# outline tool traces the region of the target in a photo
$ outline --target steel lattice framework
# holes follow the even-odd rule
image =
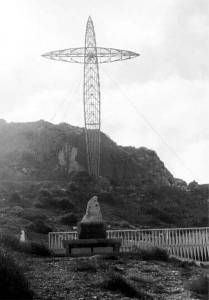
[[[83,95],[84,110],[85,132],[88,170],[89,174],[97,178],[99,176],[100,164],[100,139],[101,117],[101,109],[100,105],[101,101],[100,91],[99,68],[98,64],[130,59],[140,55],[130,51],[108,48],[97,47],[95,33],[93,23],[91,17],[89,17],[87,22],[85,38],[85,47],[64,49],[65,50],[59,50],[46,53],[41,56],[43,56],[50,59],[72,63],[79,63],[84,64],[84,72]]]

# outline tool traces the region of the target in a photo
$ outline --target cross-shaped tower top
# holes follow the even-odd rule
[[[84,64],[84,74],[83,95],[84,109],[85,131],[86,140],[87,158],[88,172],[95,177],[99,177],[100,163],[100,133],[101,123],[100,96],[99,63],[106,63],[129,59],[139,56],[139,54],[129,51],[110,48],[97,47],[94,27],[91,17],[89,17],[86,26],[85,43],[85,47],[71,48],[49,52],[42,55],[43,56],[50,59],[74,63],[80,63]]]

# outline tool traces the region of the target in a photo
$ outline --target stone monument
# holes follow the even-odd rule
[[[101,238],[105,239],[106,237],[106,228],[102,218],[100,207],[97,196],[93,196],[88,202],[87,206],[86,213],[81,221],[78,228],[79,228],[78,235],[79,235],[79,239],[90,239]]]
[[[75,256],[83,256],[99,254],[113,254],[118,253],[121,244],[121,240],[115,239],[107,239],[106,231],[106,227],[102,217],[100,207],[97,196],[93,196],[88,202],[87,206],[86,213],[78,226],[78,240],[63,240],[63,245],[66,250],[66,255]]]
[[[88,202],[87,206],[86,213],[83,218],[81,222],[86,223],[99,223],[103,222],[102,217],[101,211],[100,208],[98,201],[98,197],[97,196],[93,196]]]

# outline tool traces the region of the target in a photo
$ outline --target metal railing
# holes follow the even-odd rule
[[[157,247],[167,249],[168,253],[173,256],[186,259],[192,259],[196,261],[209,261],[209,227],[202,227],[198,228],[177,228],[155,229],[126,230],[107,230],[107,238],[122,239],[122,244],[119,252],[128,252],[132,251],[138,247],[142,248]],[[77,239],[77,232],[49,232],[49,248],[56,253],[61,252],[64,250],[62,243],[62,240],[73,240]]]

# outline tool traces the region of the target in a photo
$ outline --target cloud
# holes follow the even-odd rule
[[[172,77],[165,80],[134,84],[127,86],[116,85],[111,87],[109,91],[103,95],[103,115],[105,115],[103,122],[103,129],[120,144],[125,145],[144,146],[154,149],[176,177],[182,177],[188,181],[200,179],[199,173],[201,169],[192,161],[191,152],[190,145],[197,146],[202,143],[206,145],[209,138],[209,134],[207,120],[209,112],[208,99],[209,89],[207,81],[197,80],[192,81],[177,77]],[[185,159],[187,151],[189,151],[189,157],[191,160]],[[201,181],[204,176],[209,179],[206,171],[201,178]],[[205,165],[209,164],[205,159]],[[114,116],[117,110],[117,117]]]

